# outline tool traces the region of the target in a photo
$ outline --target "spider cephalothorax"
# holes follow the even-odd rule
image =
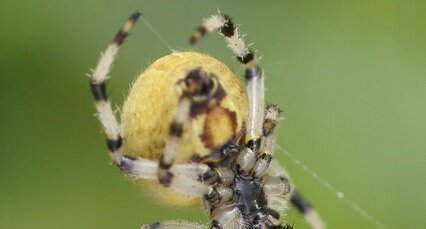
[[[292,187],[287,174],[273,158],[274,142],[274,129],[279,119],[279,110],[276,105],[264,106],[264,77],[254,53],[249,49],[229,18],[221,14],[211,16],[192,34],[190,42],[194,44],[208,32],[218,32],[223,36],[239,62],[245,67],[246,90],[235,74],[224,64],[216,59],[207,55],[193,52],[174,52],[155,61],[136,80],[124,104],[121,116],[122,124],[118,124],[106,95],[105,81],[120,46],[140,14],[135,13],[129,19],[102,56],[92,74],[90,83],[99,117],[107,137],[107,144],[113,162],[123,171],[134,178],[146,191],[161,202],[181,207],[195,204],[201,201],[205,210],[211,221],[211,228],[222,229],[233,229],[290,228],[281,215],[290,199],[303,214],[314,229],[324,228],[318,216]],[[201,229],[206,227],[194,223],[171,221],[142,226],[145,228],[162,228],[166,229],[179,228]]]

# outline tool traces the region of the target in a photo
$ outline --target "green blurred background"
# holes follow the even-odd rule
[[[200,208],[182,210],[157,205],[142,193],[114,167],[110,165],[100,126],[94,116],[94,110],[85,74],[96,64],[99,55],[128,16],[135,11],[143,12],[147,20],[161,33],[174,49],[186,51],[190,48],[187,43],[190,32],[206,17],[220,9],[233,17],[250,42],[254,42],[267,76],[267,100],[282,105],[285,118],[281,125],[278,143],[310,169],[345,194],[345,199],[337,199],[335,191],[330,191],[317,179],[278,150],[276,154],[280,161],[289,171],[296,184],[311,201],[331,228],[377,228],[367,217],[360,215],[346,203],[348,199],[356,203],[389,228],[424,228],[426,199],[425,165],[426,133],[426,3],[422,1],[383,0],[379,1],[304,1],[296,0],[274,1],[63,1],[0,0],[0,121],[0,228],[137,228],[142,224],[168,219],[183,219],[208,223]],[[144,23],[138,23],[124,47],[113,71],[109,87],[114,102],[120,106],[128,89],[138,72],[155,59],[170,52]],[[230,65],[238,73],[243,72],[219,36],[211,35],[194,49],[212,54]],[[294,210],[290,210],[286,219],[300,229],[309,227]]]

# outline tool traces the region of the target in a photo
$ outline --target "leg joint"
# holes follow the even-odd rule
[[[244,56],[237,56],[238,61],[243,64],[246,64],[254,60],[254,56],[253,52],[249,50]]]
[[[235,29],[230,17],[226,15],[223,15],[224,19],[225,17],[226,23],[220,29],[220,33],[227,37],[232,37],[234,35],[234,31]]]
[[[302,213],[306,213],[307,212],[311,209],[311,206],[296,190],[291,197],[291,201],[294,206]]]
[[[166,187],[169,187],[172,181],[174,176],[170,171],[166,171],[164,175],[160,176],[159,177],[159,183]]]
[[[107,101],[106,86],[105,82],[100,82],[100,83],[95,81],[91,81],[90,83],[91,91],[94,97],[95,101],[99,102],[100,101]]]
[[[107,146],[110,151],[111,153],[112,151],[112,153],[117,151],[121,148],[122,144],[122,140],[121,136],[117,136],[119,137],[116,139],[107,139]]]
[[[262,71],[260,67],[256,65],[250,68],[247,68],[245,71],[245,77],[247,81],[251,80],[255,78],[263,76],[262,75]]]

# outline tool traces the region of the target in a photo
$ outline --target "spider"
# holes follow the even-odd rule
[[[198,40],[209,32],[216,32],[223,36],[228,46],[245,69],[246,86],[244,87],[236,75],[225,64],[210,56],[194,52],[174,52],[155,61],[137,78],[123,106],[120,125],[116,118],[106,94],[106,80],[118,52],[120,46],[139,17],[140,13],[133,13],[101,56],[96,67],[90,75],[90,87],[95,101],[98,117],[105,133],[110,156],[114,164],[126,174],[134,178],[139,185],[160,202],[182,207],[196,204],[201,201],[204,209],[211,221],[210,229],[289,229],[293,227],[284,220],[283,212],[289,201],[303,214],[312,228],[319,229],[325,228],[318,215],[293,187],[286,172],[273,158],[274,144],[274,130],[280,118],[280,109],[275,105],[264,106],[264,78],[262,70],[253,52],[248,48],[241,35],[228,16],[219,13],[208,18],[191,35],[190,43],[195,44]],[[208,227],[196,223],[179,221],[168,221],[142,226],[142,229],[169,229],[178,228],[203,229]]]

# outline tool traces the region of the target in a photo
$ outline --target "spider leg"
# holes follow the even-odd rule
[[[107,145],[110,152],[110,156],[115,163],[119,165],[121,155],[120,151],[122,144],[122,138],[120,132],[119,124],[112,109],[106,93],[106,81],[107,79],[121,44],[123,43],[129,32],[141,14],[137,12],[132,14],[124,25],[116,35],[114,39],[107,48],[101,55],[96,67],[90,75],[90,87],[95,101],[98,118],[101,123],[107,139]]]
[[[212,202],[217,201],[225,201],[231,198],[230,191],[225,188],[214,188],[210,185],[199,180],[202,178],[207,176],[213,172],[208,165],[193,163],[181,163],[179,164],[175,164],[167,171],[172,174],[173,178],[168,185],[168,187],[184,194],[205,199]],[[124,156],[120,159],[121,161],[119,167],[127,174],[137,179],[158,180],[159,162],[140,158],[135,158]]]
[[[247,128],[245,140],[245,144],[257,155],[260,145],[260,140],[262,128],[264,111],[264,79],[262,71],[254,54],[248,47],[242,37],[237,28],[235,28],[231,20],[228,16],[219,13],[204,20],[203,24],[196,29],[191,36],[190,43],[194,44],[208,32],[216,32],[224,36],[226,42],[238,60],[245,67],[245,77],[247,81],[247,92],[249,100],[249,115],[246,127]]]
[[[183,125],[186,120],[188,120],[189,116],[190,109],[191,103],[190,99],[186,97],[182,97],[180,101],[175,119],[172,123],[170,127],[170,135],[166,142],[166,143],[162,157],[160,159],[159,165],[158,176],[159,182],[165,186],[169,186],[173,179],[173,174],[169,171],[174,161],[179,143],[181,137],[183,132]]]
[[[191,222],[183,221],[163,221],[165,222],[161,222],[148,225],[144,225],[139,229],[207,229],[207,227],[206,226]]]
[[[320,217],[317,211],[316,211],[312,208],[310,203],[308,203],[306,199],[303,198],[297,190],[292,193],[291,200],[290,198],[291,202],[301,214],[303,214],[305,219],[313,229],[325,229],[326,227]]]
[[[262,140],[260,148],[260,155],[253,169],[253,172],[256,177],[261,178],[265,174],[266,174],[273,156],[275,141],[275,136],[273,132],[280,118],[280,111],[277,105],[269,105],[266,109],[263,123],[262,136]]]
[[[294,190],[294,186],[289,182],[288,173],[279,165],[277,161],[273,160],[271,163],[268,173],[263,179],[265,183],[265,192],[267,196],[268,204],[268,208],[278,213],[280,209],[284,209],[287,205],[289,200],[292,204],[302,215],[303,213],[305,219],[311,227],[313,229],[324,229],[326,228],[318,213],[311,206],[300,194],[297,190]]]
[[[123,27],[116,35],[113,41],[107,48],[102,55],[97,65],[90,76],[90,87],[95,100],[98,117],[103,127],[107,140],[107,145],[110,152],[110,156],[116,165],[122,170],[138,179],[157,179],[157,175],[162,165],[166,164],[171,160],[168,152],[172,152],[177,141],[173,138],[180,133],[179,125],[187,118],[185,116],[190,104],[188,98],[184,97],[181,101],[179,108],[180,114],[178,114],[171,128],[172,135],[171,140],[166,148],[166,156],[159,166],[158,162],[138,158],[134,158],[122,155],[121,151],[122,141],[119,124],[115,116],[107,97],[106,90],[106,82],[107,78],[120,46],[123,43],[129,32],[140,15],[139,13],[133,13]],[[214,195],[216,192],[209,186],[196,180],[203,174],[206,168],[188,164],[183,164],[178,166],[173,170],[176,175],[173,182],[170,181],[170,186],[175,189],[186,194],[201,197],[208,195]]]
[[[210,76],[206,74],[197,68],[190,71],[183,80],[179,81],[176,86],[179,94],[180,92],[180,97],[177,110],[175,117],[170,126],[169,136],[165,144],[164,150],[159,162],[158,179],[161,184],[167,187],[173,181],[173,174],[169,171],[174,162],[183,132],[184,123],[190,119],[193,107],[197,107],[197,109],[202,109],[209,106],[211,85],[212,83]],[[192,106],[196,104],[198,106]]]
[[[218,208],[214,209],[212,213],[211,214],[212,220],[210,229],[214,229],[233,228],[231,229],[238,228],[247,228],[244,226],[247,226],[245,221],[240,211],[237,207],[230,205],[231,206],[223,205]]]
[[[282,225],[283,221],[281,216],[281,212],[287,207],[292,191],[292,185],[290,182],[288,174],[279,164],[276,160],[272,160],[269,167],[268,172],[262,178],[264,185],[264,190],[267,200],[268,206],[268,212],[270,216],[268,220],[271,225],[278,226]]]

